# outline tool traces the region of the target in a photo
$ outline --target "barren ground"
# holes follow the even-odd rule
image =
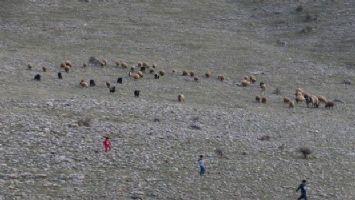
[[[200,199],[242,200],[296,199],[299,194],[294,191],[302,179],[307,179],[309,199],[328,199],[355,200],[355,154],[354,115],[355,22],[355,3],[350,0],[285,1],[279,0],[181,0],[177,1],[159,0],[92,0],[86,1],[44,0],[1,0],[0,5],[0,137],[0,200],[19,199]],[[313,94],[326,96],[330,100],[339,99],[334,109],[307,108],[305,104],[297,104],[293,110],[282,103],[283,96],[293,97],[294,89],[301,87]],[[158,64],[158,70],[165,69],[166,75],[157,80],[150,74],[145,74],[143,79],[135,81],[127,76],[129,70],[114,66],[116,60],[126,61],[131,66],[141,61]],[[256,72],[257,84],[245,88],[237,86],[243,76]],[[109,65],[102,68],[97,66],[80,67],[87,62],[90,56],[108,60]],[[69,73],[63,72],[64,80],[58,80],[59,64],[68,59],[75,65]],[[205,155],[207,173],[205,177],[198,176],[197,159],[200,154]],[[110,131],[114,150],[105,154],[102,145],[103,136]],[[124,77],[124,84],[118,85],[116,93],[109,93],[104,81],[115,83],[117,77]],[[97,87],[79,88],[80,79],[95,79]],[[181,70],[194,71],[201,79],[195,83],[192,78],[181,76]],[[301,147],[309,147],[313,153],[305,160],[296,150]],[[255,95],[264,95],[269,99],[267,104],[255,103]],[[78,126],[78,120],[90,118],[90,127]],[[260,94],[259,81],[267,83],[266,93]],[[176,96],[181,93],[186,96],[186,103],[178,103]],[[42,74],[42,81],[37,82],[32,79],[36,73]],[[135,99],[133,92],[136,88],[142,91],[140,97]],[[209,80],[203,76],[208,69],[213,73]],[[222,82],[217,80],[218,73],[224,75],[227,79]],[[222,159],[215,152],[216,148],[223,151]],[[304,7],[300,13],[295,10],[301,3]],[[266,135],[271,138],[267,141],[257,139]],[[32,63],[33,69],[27,70],[27,63]],[[272,93],[278,87],[282,94]],[[42,72],[41,67],[48,67],[48,72]],[[347,79],[354,84],[342,84]],[[310,32],[301,33],[306,26]]]

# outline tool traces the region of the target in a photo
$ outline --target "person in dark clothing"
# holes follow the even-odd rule
[[[200,168],[199,172],[200,176],[203,176],[204,175],[206,170],[205,163],[203,159],[203,155],[200,155],[198,160],[199,170]]]
[[[299,186],[296,191],[297,193],[300,189],[301,195],[301,196],[297,199],[300,200],[302,199],[307,200],[307,197],[305,188],[306,184],[306,180],[302,180],[302,182]]]

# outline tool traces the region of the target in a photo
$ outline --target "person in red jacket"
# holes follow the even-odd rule
[[[112,146],[110,139],[108,136],[105,136],[105,141],[104,139],[103,143],[105,150],[105,152],[107,152],[111,150]]]

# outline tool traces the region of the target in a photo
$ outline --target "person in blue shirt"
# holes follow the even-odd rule
[[[306,184],[306,180],[302,180],[302,182],[299,186],[296,191],[297,193],[300,189],[301,195],[301,196],[297,199],[300,200],[302,199],[307,200],[307,197],[305,188]]]
[[[199,172],[200,176],[203,176],[205,174],[206,170],[205,163],[203,159],[203,155],[200,155],[198,161],[199,168]]]

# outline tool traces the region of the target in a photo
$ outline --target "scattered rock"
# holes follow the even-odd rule
[[[285,41],[277,40],[276,44],[277,42],[277,46],[278,45],[282,47],[286,47],[287,46],[287,42]]]
[[[276,95],[280,95],[281,94],[281,90],[278,88],[276,88],[272,93]]]
[[[222,157],[224,156],[223,150],[221,148],[217,148],[216,147],[215,152],[217,155],[217,156]]]
[[[82,118],[84,119],[79,119],[78,122],[78,126],[79,126],[82,127],[80,126],[90,127],[91,125],[91,118]]]
[[[265,141],[269,141],[271,137],[268,135],[264,135],[260,137],[259,136],[258,140]]]
[[[280,145],[278,148],[281,152],[282,151],[285,149],[285,144]]]
[[[347,79],[343,81],[343,84],[347,85],[351,85],[353,83],[348,79]]]
[[[314,29],[314,28],[310,26],[307,26],[301,30],[301,31],[299,32],[304,34],[312,32]]]
[[[95,66],[101,66],[101,61],[95,57],[93,56],[92,55],[89,59],[88,63]]]
[[[303,11],[303,7],[304,6],[300,5],[295,9],[297,12],[302,12]]]
[[[196,125],[191,125],[190,128],[196,130],[201,130],[202,128],[200,126]]]
[[[307,22],[317,21],[318,17],[317,19],[317,16],[313,16],[309,14],[307,14],[304,21]]]

